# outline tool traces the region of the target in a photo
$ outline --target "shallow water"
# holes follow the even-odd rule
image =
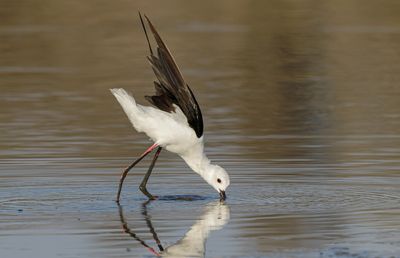
[[[315,1],[220,1],[216,2],[158,1],[121,2],[97,1],[95,5],[78,1],[10,1],[2,4],[0,11],[0,243],[0,257],[154,257],[158,255],[175,257],[400,257],[400,86],[400,34],[399,5],[397,1],[337,1],[330,3]],[[206,150],[210,158],[227,169],[231,176],[232,184],[227,193],[229,199],[223,204],[219,203],[217,194],[174,155],[162,151],[148,189],[162,199],[148,203],[137,189],[150,160],[141,163],[127,177],[120,207],[114,202],[120,171],[150,144],[146,137],[135,132],[108,89],[114,87],[125,87],[134,93],[140,103],[146,103],[141,96],[152,93],[152,72],[145,58],[147,47],[136,13],[138,9],[149,15],[169,46],[201,105],[206,126]],[[164,252],[157,247],[157,238]]]

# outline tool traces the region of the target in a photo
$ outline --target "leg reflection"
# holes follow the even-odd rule
[[[125,233],[129,234],[129,235],[137,241],[149,251],[155,255],[160,257],[162,255],[148,245],[147,246],[146,242],[139,237],[130,229],[128,225],[124,215],[122,206],[118,203],[119,214],[122,227]],[[154,234],[156,237],[157,235],[153,228],[150,220],[151,229],[150,230],[154,238]],[[160,251],[163,251],[162,245],[157,242],[157,243],[159,246]],[[144,208],[151,200],[147,201],[143,204]]]
[[[164,251],[164,248],[163,248],[156,232],[152,224],[151,220],[151,216],[149,216],[147,210],[147,205],[153,200],[148,200],[142,204],[142,214],[144,217],[146,221],[146,223],[149,229],[152,234],[153,238],[156,242],[160,251]]]
[[[204,257],[206,241],[211,231],[220,229],[229,221],[230,211],[228,205],[218,201],[210,203],[206,205],[202,214],[182,238],[176,243],[164,249],[152,224],[151,217],[148,213],[147,205],[152,201],[150,200],[142,204],[142,214],[144,217],[147,226],[158,246],[159,252],[156,251],[148,245],[134,233],[129,227],[124,217],[122,208],[119,204],[119,213],[122,226],[125,232],[137,241],[149,251],[155,255],[161,257],[172,257],[176,258],[185,257]]]

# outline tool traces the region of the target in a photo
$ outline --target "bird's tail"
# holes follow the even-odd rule
[[[135,100],[130,94],[123,89],[121,88],[113,88],[115,89],[110,89],[111,92],[116,98],[122,107],[124,111],[127,115],[129,119],[136,129],[138,129],[135,124],[137,117],[138,112],[140,112]]]

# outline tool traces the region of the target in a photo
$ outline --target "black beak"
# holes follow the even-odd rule
[[[220,190],[219,192],[220,196],[220,200],[222,200],[222,201],[226,199],[226,196],[225,191]]]

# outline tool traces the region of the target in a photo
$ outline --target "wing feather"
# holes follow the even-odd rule
[[[148,43],[150,51],[148,58],[158,82],[154,82],[156,92],[154,96],[146,96],[146,98],[151,104],[164,111],[169,112],[174,112],[175,110],[173,104],[177,105],[185,115],[189,124],[199,138],[203,135],[203,120],[201,110],[195,97],[192,91],[185,81],[172,55],[147,16],[145,17],[152,33],[157,44],[157,50],[155,53],[153,50],[148,37],[146,27],[144,24],[142,17],[139,12],[139,14],[141,21]]]

